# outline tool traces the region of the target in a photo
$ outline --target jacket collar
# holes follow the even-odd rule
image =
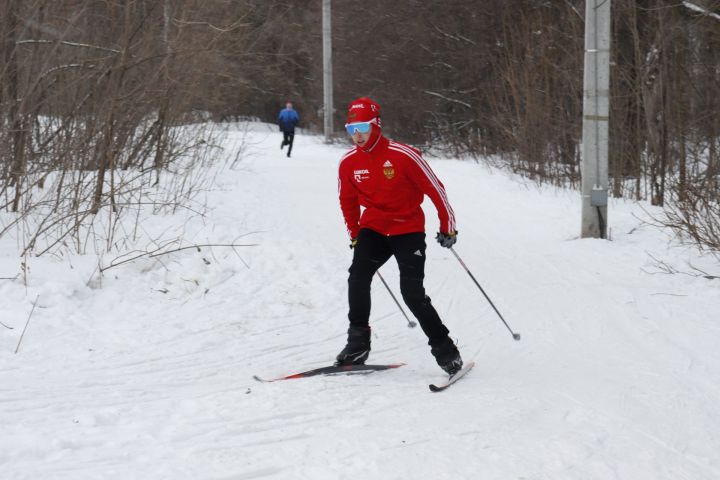
[[[371,138],[368,146],[363,148],[357,146],[357,149],[373,157],[377,156],[383,153],[387,149],[389,144],[389,140],[379,133],[375,139]]]

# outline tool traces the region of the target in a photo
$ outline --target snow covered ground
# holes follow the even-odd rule
[[[458,218],[458,252],[522,340],[513,339],[450,252],[431,240],[438,224],[432,204],[426,203],[429,239],[426,289],[466,358],[478,364],[468,376],[445,393],[430,393],[427,384],[443,379],[420,329],[410,329],[380,282],[373,282],[373,363],[406,362],[401,369],[364,376],[324,377],[260,385],[252,374],[269,377],[328,364],[344,343],[346,324],[346,271],[352,256],[337,203],[336,167],[345,148],[324,145],[318,137],[299,135],[290,160],[278,148],[282,137],[270,126],[254,125],[248,137],[248,154],[236,168],[222,171],[217,190],[208,194],[209,216],[203,220],[159,215],[146,228],[146,240],[182,229],[189,243],[250,243],[258,246],[188,250],[152,259],[144,258],[110,269],[97,281],[97,255],[71,255],[28,258],[28,280],[0,280],[0,466],[2,479],[411,479],[551,479],[712,480],[720,478],[720,281],[692,275],[664,273],[666,265],[691,274],[694,267],[718,275],[717,261],[670,242],[668,233],[643,223],[650,207],[614,200],[609,212],[613,241],[579,239],[579,193],[537,187],[471,162],[434,158],[430,162],[446,186]],[[15,240],[0,239],[0,277],[15,277],[21,270]],[[381,271],[398,295],[397,268],[392,259]],[[37,304],[17,355],[14,351],[36,299]],[[228,143],[242,140],[242,129],[234,129],[225,136]],[[106,254],[100,261],[106,266],[115,256]]]

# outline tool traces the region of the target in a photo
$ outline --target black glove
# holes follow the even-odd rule
[[[351,242],[349,246],[350,249],[354,249],[356,247],[358,239],[356,238],[352,239],[351,238]]]
[[[436,239],[441,246],[446,248],[450,248],[457,242],[457,237],[458,231],[447,233],[443,233],[437,232]]]

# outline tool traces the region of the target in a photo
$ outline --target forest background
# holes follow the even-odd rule
[[[200,177],[178,177],[160,199],[150,196],[162,176],[192,171],[213,157],[212,124],[251,118],[272,123],[286,100],[293,101],[302,116],[302,127],[319,132],[322,126],[321,0],[2,0],[0,18],[0,211],[13,213],[0,224],[0,234],[22,230],[21,254],[43,253],[73,238],[80,251],[81,235],[103,209],[117,215],[146,201],[157,207],[186,208]],[[343,125],[345,105],[356,96],[369,95],[382,105],[385,131],[393,138],[429,149],[505,167],[536,181],[572,188],[579,187],[583,90],[584,0],[410,0],[401,2],[336,0],[332,6],[335,127]],[[611,111],[609,167],[611,195],[663,205],[666,214],[657,221],[672,228],[684,239],[717,252],[720,245],[720,0],[613,0],[612,9]]]

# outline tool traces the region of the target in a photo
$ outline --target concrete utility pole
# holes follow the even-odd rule
[[[324,128],[325,142],[330,143],[333,131],[333,93],[332,70],[332,52],[331,29],[331,0],[323,0],[322,24],[323,36],[323,73],[324,95]]]
[[[611,36],[610,23],[611,0],[586,0],[585,31],[584,82],[582,164],[581,168],[582,182],[582,218],[581,237],[607,238],[608,159],[609,89],[609,69]]]

